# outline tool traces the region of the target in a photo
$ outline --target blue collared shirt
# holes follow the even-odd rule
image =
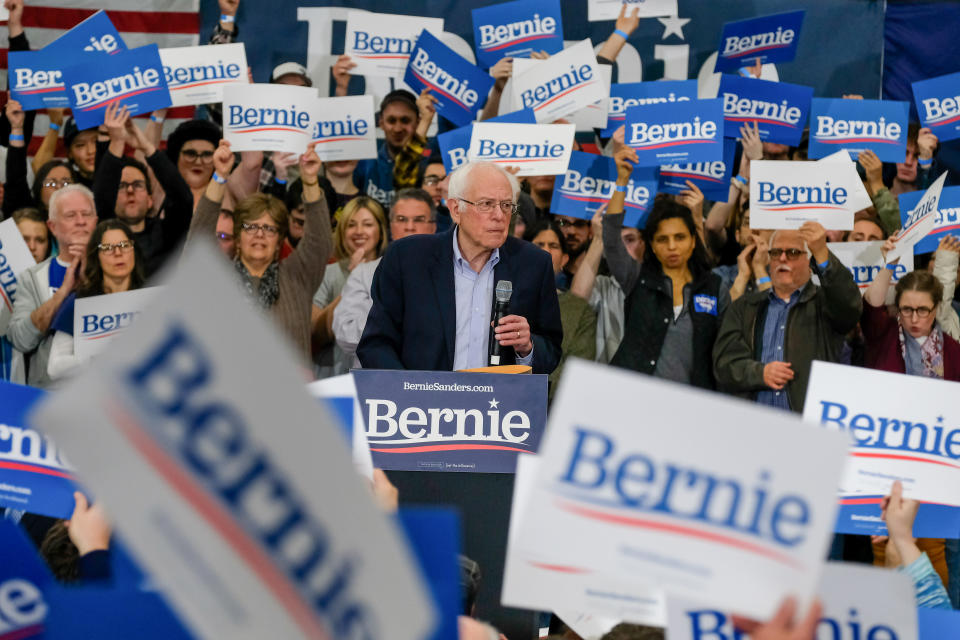
[[[489,258],[479,272],[475,272],[461,254],[458,242],[459,227],[453,234],[453,261],[456,308],[456,322],[454,370],[487,366],[491,314],[494,284],[494,269],[500,260],[499,249],[494,249]],[[533,350],[524,358],[517,356],[516,363],[528,365],[532,363]]]
[[[789,301],[785,301],[778,297],[771,288],[768,294],[770,298],[763,329],[761,362],[765,364],[776,361],[786,361],[784,356],[785,334],[789,312],[796,304],[799,299],[802,289],[798,289],[791,294]],[[790,407],[789,398],[786,387],[778,391],[772,389],[758,392],[756,402],[762,404],[789,411]]]

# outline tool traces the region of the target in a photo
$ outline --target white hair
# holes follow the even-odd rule
[[[96,207],[94,195],[90,189],[81,184],[70,184],[54,192],[51,197],[48,204],[49,218],[54,219],[58,218],[60,201],[64,197],[72,193],[80,193],[88,199],[95,213]]]
[[[512,193],[512,199],[516,203],[520,189],[519,182],[515,176],[500,166],[494,163],[482,161],[483,162],[470,162],[462,165],[450,174],[448,189],[449,198],[462,198],[470,183],[470,177],[475,169],[482,168],[489,168],[495,170],[505,177],[510,185]]]

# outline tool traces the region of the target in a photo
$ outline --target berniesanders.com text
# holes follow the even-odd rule
[[[495,388],[491,385],[467,385],[452,383],[440,383],[436,382],[424,383],[419,383],[403,381],[403,389],[406,391],[434,391],[467,392],[493,393]]]

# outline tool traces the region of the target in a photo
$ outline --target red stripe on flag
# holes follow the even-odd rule
[[[119,32],[165,33],[196,34],[199,29],[199,14],[194,12],[112,11],[106,13]],[[26,6],[23,21],[25,28],[43,28],[68,30],[95,13],[92,9],[37,7]]]

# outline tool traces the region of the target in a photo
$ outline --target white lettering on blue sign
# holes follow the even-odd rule
[[[52,440],[31,429],[12,426],[0,423],[0,458],[34,464],[64,468],[70,468],[69,464],[58,449]]]
[[[74,93],[76,108],[91,107],[110,100],[147,89],[160,87],[160,75],[156,69],[148,69],[141,71],[139,66],[135,66],[132,72],[98,82],[88,83],[83,81],[70,87]]]
[[[694,176],[719,180],[723,178],[726,170],[724,161],[714,161],[710,162],[689,163],[682,165],[677,164],[671,165],[665,165],[661,167],[661,174],[670,175],[677,173],[686,176]]]
[[[955,97],[937,98],[936,97],[922,100],[922,104],[925,114],[923,120],[932,125],[939,125],[960,118],[960,95]]]
[[[687,121],[681,122],[652,125],[642,122],[633,123],[630,128],[630,135],[629,146],[640,148],[654,148],[672,143],[700,141],[712,141],[716,138],[717,126],[715,122],[708,120],[703,123],[697,115],[692,122]]]
[[[880,117],[878,121],[867,121],[836,119],[830,116],[818,115],[814,136],[821,140],[833,140],[855,142],[898,142],[902,130],[900,124],[893,122],[887,123],[884,117]]]
[[[730,37],[726,38],[722,55],[730,57],[738,57],[769,49],[786,47],[792,43],[795,36],[794,30],[778,27],[775,32],[765,32],[742,37]]]
[[[175,86],[218,80],[232,80],[240,78],[243,71],[237,63],[224,64],[220,59],[214,64],[208,64],[184,67],[176,67],[164,66],[163,69],[165,78],[168,85]]]
[[[604,200],[609,200],[615,191],[616,181],[612,180],[585,176],[575,169],[568,169],[563,176],[563,180],[559,188],[560,192],[564,194],[582,196],[598,196]],[[637,186],[631,178],[627,186],[625,202],[645,209],[650,199],[649,189],[643,185]]]
[[[723,96],[725,116],[748,117],[746,118],[765,120],[792,126],[798,126],[802,113],[801,108],[794,106],[790,106],[786,99],[779,104],[755,99],[740,98],[737,94],[730,92],[725,92]]]
[[[693,297],[694,309],[697,312],[707,313],[714,316],[718,315],[717,299],[716,297],[703,294],[698,294]]]
[[[89,44],[84,47],[84,51],[90,52],[99,51],[108,53],[112,53],[119,50],[119,44],[114,36],[110,34],[104,34],[98,38],[93,36],[89,37]]]
[[[22,578],[11,578],[0,583],[0,633],[6,633],[14,630],[41,624],[47,615],[48,607],[44,601],[40,589],[32,583]]]
[[[960,427],[952,428],[943,426],[943,416],[938,416],[935,423],[931,425],[911,419],[876,416],[866,413],[851,415],[847,406],[839,402],[820,401],[821,409],[820,422],[825,425],[835,425],[841,430],[848,431],[856,442],[856,446],[881,449],[892,449],[925,453],[954,460],[960,459]]]
[[[23,93],[36,92],[40,89],[52,89],[57,88],[61,89],[65,86],[62,77],[62,72],[59,70],[37,70],[35,71],[25,67],[15,68],[13,85],[16,91]]]
[[[759,204],[763,204],[767,208],[803,205],[823,205],[823,207],[810,207],[814,208],[841,208],[846,203],[848,194],[844,187],[831,187],[828,180],[821,186],[790,186],[784,185],[778,186],[768,181],[759,181]]]
[[[648,453],[637,451],[620,451],[612,437],[599,431],[576,427],[576,439],[566,469],[557,480],[576,492],[576,499],[589,501],[593,498],[609,507],[611,497],[617,508],[662,513],[732,530],[782,547],[791,548],[804,543],[810,523],[811,507],[803,496],[794,494],[772,495],[769,485],[772,479],[772,472],[762,471],[753,486],[745,486],[737,477],[719,477],[709,472],[656,459]]]
[[[206,488],[217,495],[251,537],[255,538],[301,595],[329,624],[333,636],[370,639],[382,636],[376,621],[357,593],[354,581],[358,558],[341,556],[333,546],[326,528],[305,505],[283,469],[278,468],[266,451],[250,438],[250,427],[228,400],[211,395],[209,386],[216,373],[202,345],[192,339],[186,328],[173,322],[143,359],[129,368],[120,379],[127,389],[127,397],[148,419],[145,424]]]
[[[250,107],[246,108],[241,105],[229,105],[227,127],[241,131],[257,127],[282,127],[303,130],[310,126],[310,114],[306,111],[298,110],[295,104],[287,108]]]
[[[556,20],[549,16],[541,19],[537,12],[531,19],[500,25],[480,24],[479,29],[481,37],[480,48],[491,51],[503,48],[512,44],[554,35],[556,34]]]
[[[616,96],[610,96],[608,106],[610,116],[619,115],[623,115],[627,108],[642,105],[688,101],[691,99],[686,96],[676,96],[674,92],[671,92],[665,96],[659,96],[639,98]]]
[[[547,100],[564,92],[581,88],[593,83],[593,68],[587,64],[577,66],[572,64],[569,71],[542,84],[522,92],[521,97],[523,107],[527,108],[536,105],[542,106]]]
[[[469,88],[469,81],[456,78],[438,66],[435,62],[431,61],[428,52],[422,48],[419,48],[411,63],[415,74],[427,84],[439,89],[457,102],[464,108],[471,109],[477,105],[478,95],[476,91]]]

